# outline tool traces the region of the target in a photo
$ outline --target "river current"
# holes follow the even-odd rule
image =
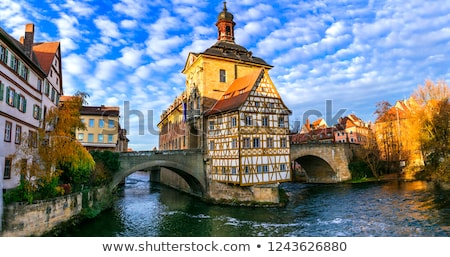
[[[378,182],[355,184],[314,184],[286,183],[281,185],[289,195],[290,200],[285,208],[255,208],[222,206],[207,204],[195,198],[162,185],[150,183],[148,173],[136,172],[127,178],[125,184],[112,208],[95,218],[66,231],[60,236],[91,237],[210,237],[214,236],[229,237],[253,237],[257,236],[272,237],[370,237],[446,237],[450,236],[450,191],[441,189],[429,183],[421,181],[404,182],[400,181]]]

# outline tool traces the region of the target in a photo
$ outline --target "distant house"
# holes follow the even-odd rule
[[[363,121],[355,115],[350,115],[339,119],[338,123],[332,126],[328,126],[323,118],[320,118],[310,124],[309,118],[305,123],[299,133],[291,134],[291,144],[320,143],[348,143],[361,144],[365,142],[370,128],[370,124]]]
[[[393,164],[391,170],[407,169],[407,176],[411,176],[420,169],[423,164],[423,157],[418,140],[413,140],[416,136],[417,131],[411,129],[411,119],[410,119],[417,104],[413,98],[409,98],[409,99],[397,101],[389,110],[376,120],[375,125],[375,131],[378,145],[380,149],[382,159],[387,163]]]
[[[335,143],[347,143],[362,144],[366,142],[371,128],[371,123],[367,123],[362,120],[355,115],[351,114],[345,117],[339,118],[338,122],[335,126],[334,137]]]
[[[119,120],[120,118],[120,108],[116,106],[107,106],[102,105],[98,106],[82,106],[80,113],[80,119],[85,124],[86,130],[79,130],[75,131],[77,140],[88,150],[106,150],[118,152],[124,152],[129,151],[128,144],[129,140],[126,135],[127,131],[121,128]],[[71,96],[61,96],[61,104],[68,100]]]

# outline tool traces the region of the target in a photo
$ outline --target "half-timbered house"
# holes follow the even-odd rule
[[[259,69],[234,81],[206,115],[207,119],[207,152],[210,159],[209,173],[211,180],[242,185],[271,184],[290,180],[289,136],[289,129],[288,120],[290,111],[285,105],[265,69]]]

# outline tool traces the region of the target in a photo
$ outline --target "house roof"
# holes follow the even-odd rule
[[[253,56],[252,52],[247,50],[246,48],[240,45],[235,43],[222,40],[218,40],[216,43],[209,48],[205,50],[202,54],[207,55],[220,57],[232,59],[247,62],[259,64],[264,66],[268,68],[274,67],[267,63],[261,58]]]
[[[54,58],[58,50],[60,43],[58,42],[45,42],[43,43],[37,43],[33,45],[33,51],[34,51],[39,62],[42,68],[47,75],[50,71],[51,66]]]
[[[14,38],[5,31],[0,27],[0,39],[5,40],[9,43],[9,47],[14,48],[16,48],[14,50],[18,55],[19,53],[22,55],[23,61],[31,63],[36,67],[36,69],[43,73],[43,70],[36,55],[34,51],[31,52],[31,55],[27,55],[25,52],[24,45],[19,41]]]
[[[82,115],[93,115],[112,116],[119,116],[120,110],[120,108],[115,106],[105,106],[101,105],[103,106],[82,106],[82,110],[81,108],[80,113]]]
[[[205,115],[206,116],[212,115],[217,113],[230,111],[239,109],[245,102],[254,86],[257,82],[264,74],[264,69],[258,69],[250,73],[245,76],[238,78],[231,84],[221,97]]]

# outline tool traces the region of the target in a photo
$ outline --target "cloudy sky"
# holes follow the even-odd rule
[[[287,106],[293,111],[290,122],[299,121],[303,123],[306,115],[314,113],[330,120],[336,115],[341,116],[353,113],[366,121],[373,121],[376,103],[385,100],[393,104],[398,100],[408,98],[415,89],[426,81],[450,80],[450,0],[427,1],[419,0],[299,0],[295,1],[281,0],[227,0],[227,8],[234,16],[236,42],[274,66],[269,73]],[[182,0],[0,0],[0,26],[17,39],[24,34],[25,23],[35,23],[35,41],[60,41],[62,46],[63,64],[63,83],[65,96],[80,90],[89,94],[88,105],[111,105],[121,107],[122,127],[128,129],[131,149],[138,150],[152,149],[159,142],[156,133],[160,114],[185,88],[185,78],[181,71],[189,52],[202,52],[217,40],[216,19],[223,6],[223,1]],[[314,120],[318,117],[311,115],[309,119]]]

